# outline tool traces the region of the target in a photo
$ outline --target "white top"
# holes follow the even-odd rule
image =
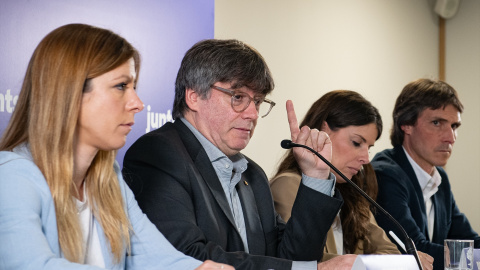
[[[433,174],[432,176],[424,170],[415,162],[404,148],[403,148],[406,155],[415,173],[421,187],[426,209],[426,215],[428,223],[428,232],[429,240],[432,241],[434,228],[435,211],[432,203],[432,196],[438,191],[438,187],[441,183],[441,176],[435,166]]]
[[[93,221],[93,213],[89,205],[86,191],[84,183],[84,200],[83,202],[75,198],[77,209],[78,215],[83,236],[83,251],[84,257],[82,263],[88,265],[97,266],[105,268],[105,265],[100,243],[100,241],[97,229]]]
[[[334,238],[337,251],[337,254],[342,255],[346,254],[346,253],[343,247],[343,231],[340,216],[340,210],[339,212],[334,220],[334,221],[331,228],[332,228]]]

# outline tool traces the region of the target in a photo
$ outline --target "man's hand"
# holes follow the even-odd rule
[[[327,261],[323,262],[317,264],[317,270],[334,270],[351,269],[357,257],[357,255],[351,254],[346,254],[348,255],[337,256]]]
[[[326,133],[315,128],[311,129],[306,126],[299,128],[297,118],[294,109],[292,101],[288,100],[286,104],[287,115],[290,129],[292,142],[308,146],[319,153],[329,161],[331,161],[332,155],[332,145],[330,139]],[[296,160],[299,165],[302,172],[307,176],[320,179],[327,179],[330,171],[329,167],[319,158],[307,149],[296,147],[292,149]]]
[[[425,253],[418,251],[417,251],[419,258],[421,264],[424,270],[433,270],[433,264],[434,258],[431,256]]]

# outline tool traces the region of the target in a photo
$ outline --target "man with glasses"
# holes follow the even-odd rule
[[[194,45],[185,55],[177,75],[173,113],[175,121],[143,136],[134,143],[125,155],[123,172],[140,206],[150,219],[177,249],[200,260],[212,260],[232,265],[237,269],[330,269],[345,266],[350,269],[355,256],[342,256],[337,259],[317,264],[322,257],[326,235],[343,201],[333,191],[335,179],[327,165],[303,148],[294,149],[304,175],[289,222],[285,224],[275,211],[267,177],[262,169],[253,161],[240,153],[247,145],[254,131],[259,117],[266,117],[274,106],[274,102],[265,98],[275,87],[269,70],[263,58],[255,49],[237,40],[205,40]],[[326,134],[306,127],[299,129],[292,103],[287,102],[287,112],[293,141],[310,146],[331,159],[331,143]]]

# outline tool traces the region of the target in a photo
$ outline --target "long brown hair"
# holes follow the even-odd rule
[[[346,90],[335,90],[324,95],[311,106],[300,126],[307,126],[320,129],[325,121],[331,130],[335,131],[350,126],[361,126],[374,123],[377,129],[377,140],[381,135],[383,126],[381,117],[378,111],[373,105],[357,92]],[[364,254],[369,254],[375,252],[376,247],[370,244],[366,236],[370,219],[370,203],[360,195],[349,184],[339,184],[335,186],[340,192],[343,197],[344,201],[340,214],[342,224],[344,247],[349,254],[354,252],[359,240],[363,240],[365,244]],[[366,164],[351,180],[372,197],[376,198],[378,190],[377,182],[373,168],[370,164]],[[289,171],[301,174],[300,168],[293,155],[292,149],[285,154],[276,175]]]
[[[29,63],[16,107],[8,126],[0,143],[0,150],[10,150],[23,143],[28,144],[35,163],[44,175],[54,200],[60,246],[65,257],[72,262],[78,262],[82,256],[82,235],[73,197],[76,192],[73,182],[74,146],[77,123],[81,106],[82,95],[89,80],[114,69],[133,57],[138,75],[140,61],[138,52],[123,38],[108,30],[82,24],[70,24],[58,28],[47,35],[37,46]],[[113,168],[116,151],[99,151],[88,170],[85,180],[88,195],[94,215],[99,221],[109,242],[116,261],[120,261],[126,247],[130,242],[129,231],[131,227],[125,210],[117,176]]]

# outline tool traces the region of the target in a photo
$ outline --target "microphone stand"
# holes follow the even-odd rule
[[[379,210],[393,222],[403,234],[404,238],[405,245],[407,253],[413,255],[417,263],[420,270],[423,270],[415,245],[412,239],[409,237],[404,229],[397,220],[369,196],[359,187],[353,182],[349,179],[332,164],[316,151],[309,147],[305,145],[293,143],[291,140],[282,140],[281,144],[282,148],[286,149],[290,149],[294,147],[299,147],[307,149],[316,155],[343,179],[355,188],[359,193]]]

